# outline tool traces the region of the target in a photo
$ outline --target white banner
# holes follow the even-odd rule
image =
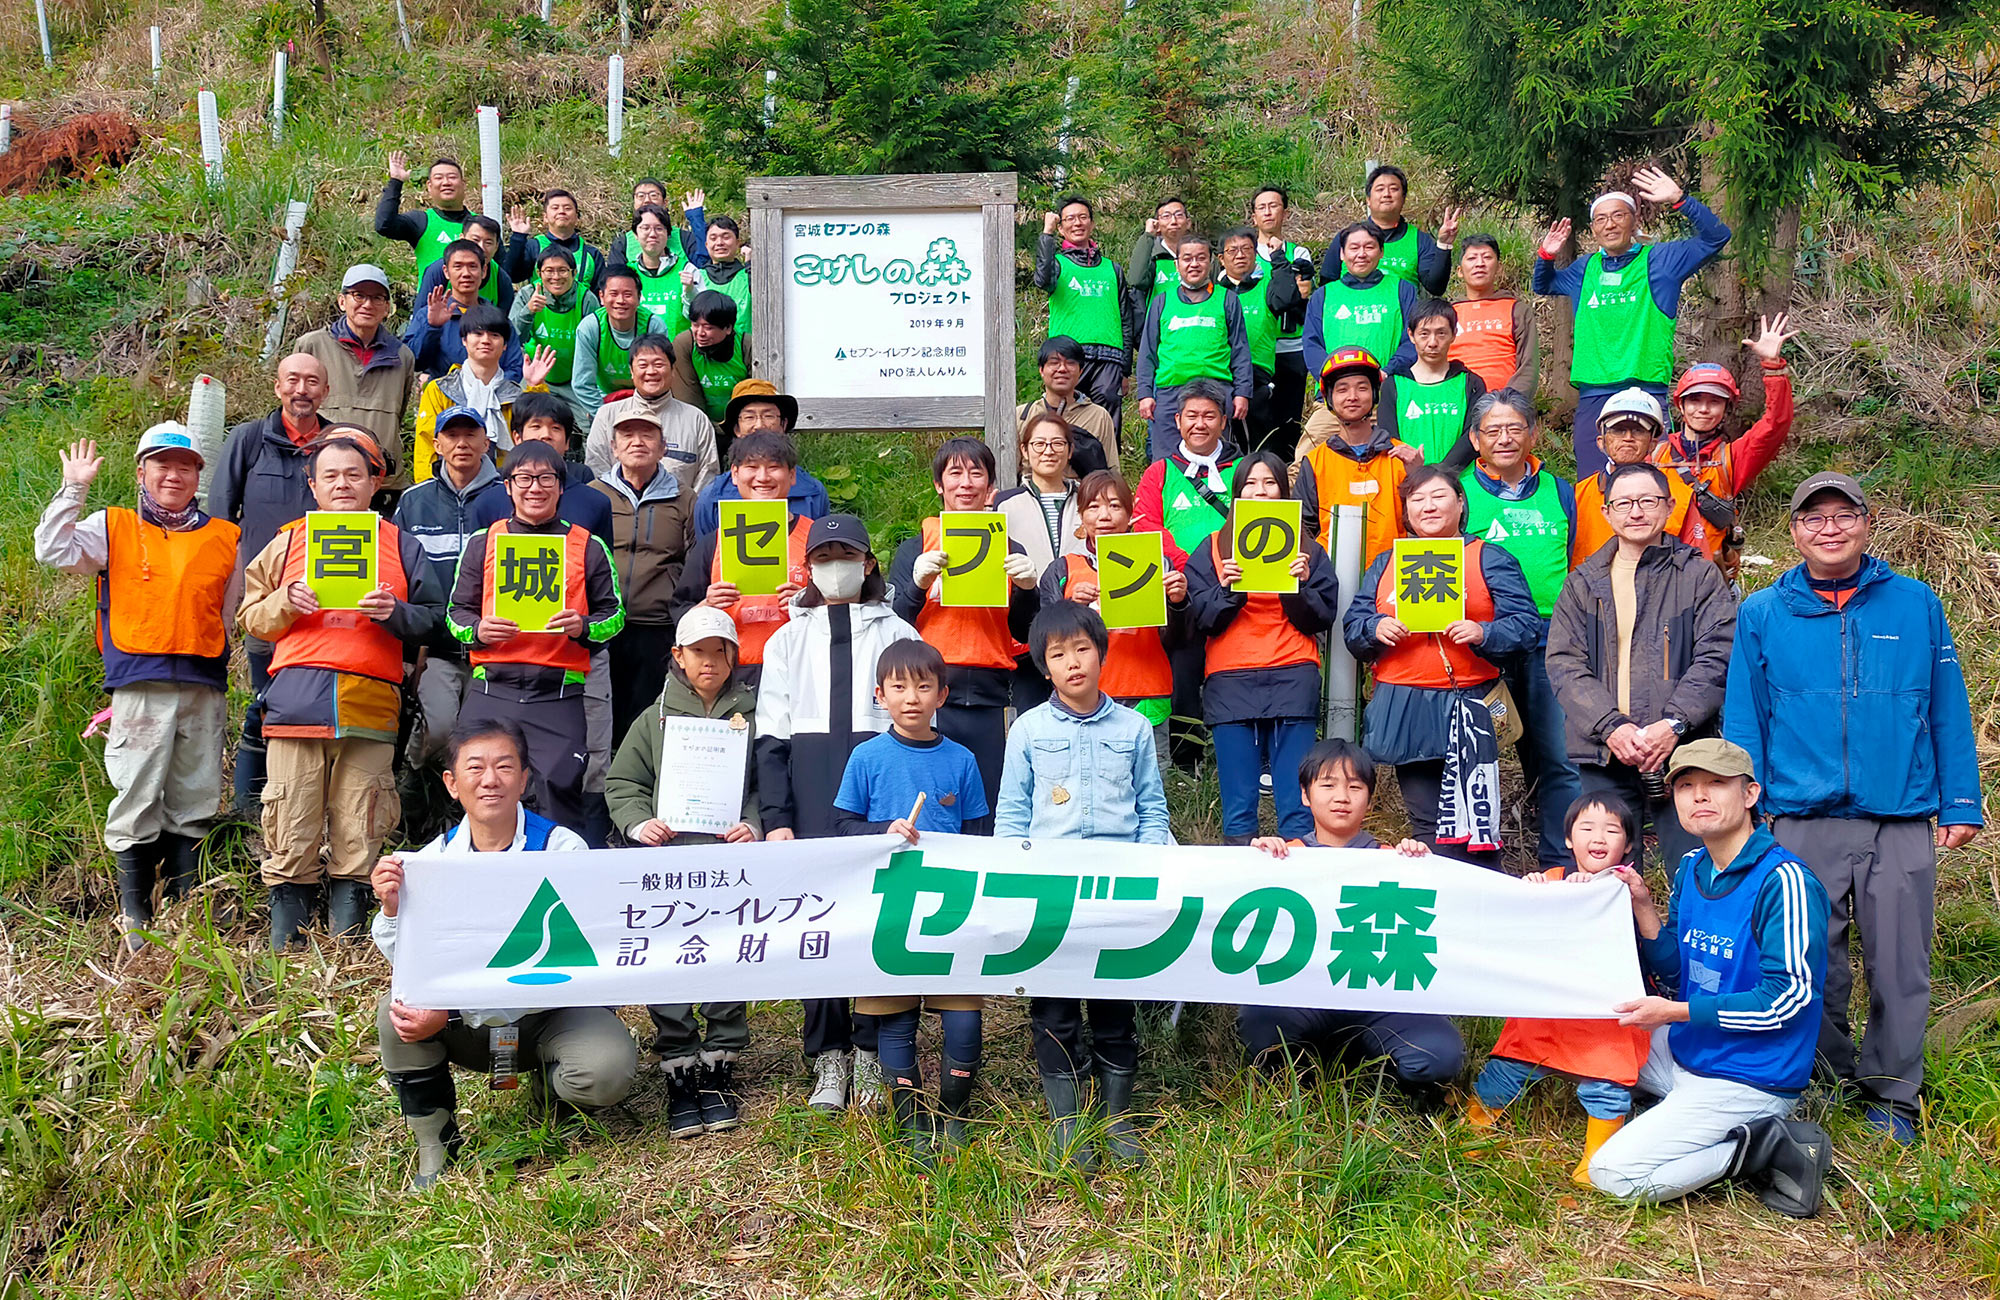
[[[413,1007],[457,1009],[968,993],[1331,1007],[1466,1015],[1601,1018],[1642,992],[1628,894],[1618,881],[1536,885],[1436,856],[1411,860],[1382,850],[1301,849],[1278,861],[1252,849],[926,835],[914,851],[893,836],[619,851],[406,858],[394,977],[394,994]]]

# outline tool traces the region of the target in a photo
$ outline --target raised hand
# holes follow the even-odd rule
[[[528,210],[525,204],[517,203],[509,209],[509,225],[513,232],[524,235],[529,233],[531,226]]]
[[[1772,317],[1760,316],[1760,326],[1756,338],[1741,340],[1754,354],[1766,361],[1775,360],[1780,356],[1784,343],[1802,331],[1787,330],[1788,314],[1781,312]]]
[[[1670,206],[1679,202],[1686,195],[1683,187],[1660,168],[1640,168],[1633,176],[1633,186],[1640,197],[1652,202],[1665,204]]]
[[[1541,241],[1539,251],[1542,256],[1551,260],[1561,256],[1568,244],[1571,235],[1572,223],[1568,217],[1560,219],[1552,225]]]
[[[389,174],[392,179],[401,182],[407,181],[410,175],[406,153],[400,149],[390,152],[388,163]]]
[[[527,310],[531,316],[549,305],[549,299],[542,286],[537,284],[530,297]]]
[[[557,360],[557,355],[553,347],[543,346],[530,349],[525,358],[522,385],[525,390],[544,385]]]
[[[705,192],[701,189],[695,189],[683,195],[683,211],[705,207]]]
[[[100,474],[104,461],[92,439],[82,439],[73,443],[60,454],[63,486],[88,487]]]
[[[426,315],[428,323],[433,327],[441,327],[450,320],[450,307],[448,294],[445,285],[441,283],[433,288],[426,301]]]
[[[1043,233],[1051,235],[1056,234],[1058,223],[1058,215],[1054,212],[1045,212],[1043,216]]]
[[[1462,210],[1455,205],[1446,208],[1446,214],[1435,235],[1436,243],[1448,247],[1455,243]]]

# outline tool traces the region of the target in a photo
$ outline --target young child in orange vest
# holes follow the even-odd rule
[[[1508,1020],[1474,1086],[1474,1096],[1467,1102],[1466,1119],[1476,1130],[1492,1130],[1504,1109],[1537,1079],[1554,1075],[1575,1080],[1578,1097],[1588,1116],[1585,1146],[1572,1181],[1589,1187],[1588,1166],[1595,1152],[1624,1125],[1631,1109],[1633,1088],[1648,1054],[1648,1031],[1611,1020],[1554,1020],[1517,1018]],[[1631,865],[1638,847],[1637,822],[1632,809],[1615,793],[1587,793],[1572,803],[1565,820],[1565,840],[1574,860],[1573,873],[1558,865],[1525,878],[1532,882],[1586,881],[1615,867]]]

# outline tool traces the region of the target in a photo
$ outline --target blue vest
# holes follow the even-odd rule
[[[529,809],[524,809],[524,851],[532,852],[546,850],[551,833],[557,823],[541,816]]]
[[[1770,1015],[1786,1017],[1773,1027],[1727,1027],[1690,1022],[1672,1025],[1668,1035],[1675,1063],[1694,1073],[1734,1081],[1770,1092],[1792,1094],[1802,1091],[1809,1081],[1820,1027],[1825,975],[1825,949],[1812,950],[1806,910],[1814,905],[1816,879],[1804,863],[1775,843],[1723,894],[1712,898],[1700,887],[1701,862],[1709,860],[1705,849],[1689,855],[1678,871],[1676,906],[1682,999],[1723,996],[1755,990],[1762,978],[1761,953],[1754,914],[1764,883],[1787,864],[1799,873],[1796,896],[1785,900],[1797,912],[1787,934],[1811,959],[1811,996],[1809,1006],[1773,1007]],[[1723,1022],[1743,1018],[1743,1013],[1724,1013]]]

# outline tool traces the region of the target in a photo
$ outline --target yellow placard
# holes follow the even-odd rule
[[[1402,537],[1395,541],[1391,558],[1395,617],[1414,633],[1437,633],[1465,617],[1464,542],[1462,538],[1419,539]]]
[[[493,605],[494,617],[515,623],[522,633],[548,632],[550,621],[565,609],[566,569],[566,537],[561,534],[530,534],[507,532],[493,536],[495,587]]]
[[[718,504],[718,526],[717,541],[721,581],[734,584],[742,596],[773,596],[788,580],[788,501],[721,500]]]
[[[1290,568],[1300,548],[1301,504],[1297,499],[1253,500],[1240,498],[1234,502],[1231,521],[1232,552],[1243,574],[1235,590],[1252,593],[1290,593],[1298,591],[1298,581]]]
[[[307,545],[306,580],[324,610],[357,610],[360,600],[378,586],[379,516],[371,511],[349,512],[311,511],[306,514],[304,525]]]
[[[1004,566],[1009,547],[1005,516],[998,512],[944,512],[941,517],[942,548],[945,557],[940,596],[941,606],[999,608],[1009,604],[1009,582]]]
[[[1164,627],[1167,620],[1167,602],[1163,584],[1166,571],[1162,535],[1154,531],[1113,535],[1100,535],[1096,540],[1100,611],[1108,630]]]

